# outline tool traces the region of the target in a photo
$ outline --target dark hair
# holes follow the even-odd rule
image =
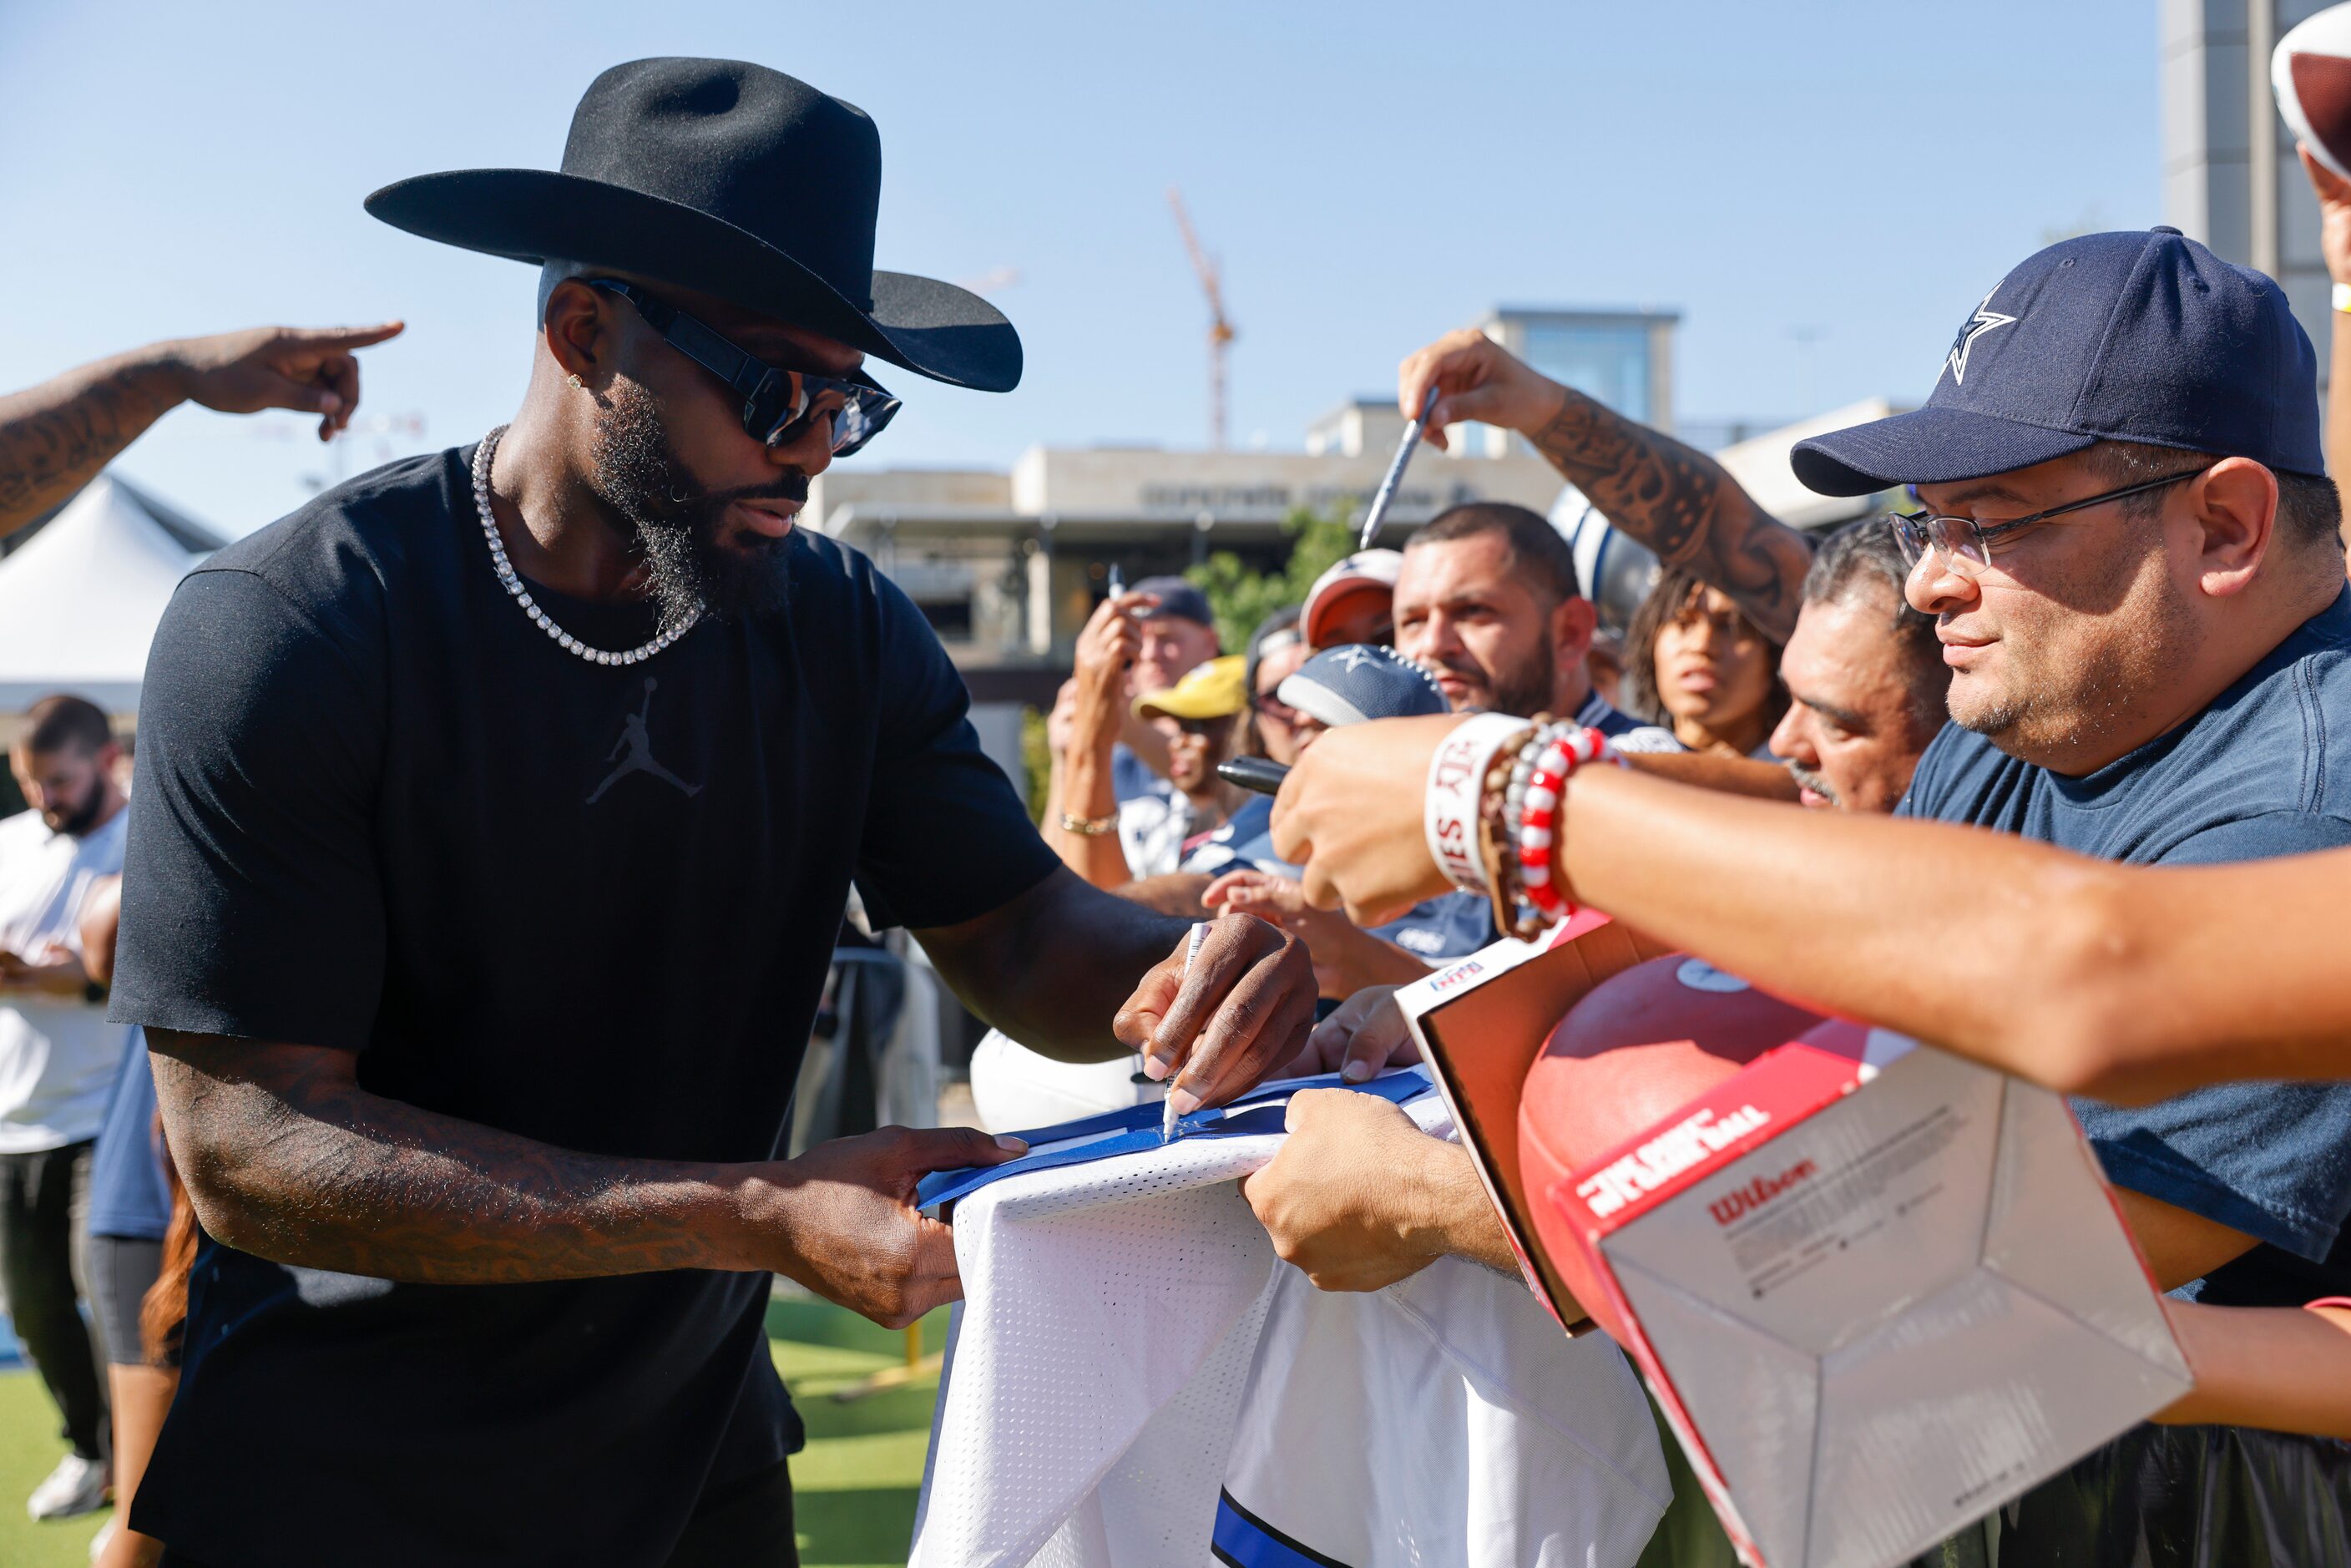
[[[1629,712],[1646,720],[1669,727],[1674,719],[1661,701],[1656,679],[1655,649],[1659,635],[1695,598],[1700,598],[1710,585],[1684,566],[1663,569],[1656,584],[1632,617],[1623,649],[1624,689]],[[1740,624],[1768,650],[1771,678],[1761,706],[1767,736],[1775,727],[1789,706],[1790,696],[1778,674],[1779,646],[1740,612]]]
[[[1250,635],[1245,649],[1244,684],[1246,696],[1253,701],[1257,695],[1256,680],[1269,642],[1284,630],[1296,632],[1303,607],[1293,605],[1278,609],[1260,622]]]
[[[1887,631],[1895,642],[1916,725],[1925,731],[1938,728],[1946,721],[1949,675],[1936,632],[1937,618],[1917,611],[1907,602],[1906,590],[1910,569],[1890,527],[1875,516],[1854,522],[1826,536],[1819,544],[1801,591],[1804,602],[1886,605]]]
[[[1426,544],[1450,542],[1496,533],[1504,535],[1512,564],[1549,593],[1554,603],[1583,596],[1572,548],[1544,517],[1524,507],[1504,502],[1479,501],[1458,505],[1443,511],[1413,534],[1405,543],[1405,550]]]
[[[82,697],[61,694],[40,698],[26,712],[26,726],[17,744],[26,755],[49,755],[70,747],[80,751],[97,751],[113,739],[110,723],[103,711]]]
[[[1235,744],[1233,756],[1267,756],[1259,720],[1257,681],[1268,642],[1285,631],[1292,633],[1291,642],[1301,641],[1297,634],[1302,606],[1286,606],[1267,616],[1251,633],[1246,648],[1244,673],[1244,727]]]
[[[2341,497],[2333,479],[2273,468],[2280,491],[2277,517],[2278,531],[2298,544],[2316,545],[2327,541],[2341,549],[2343,516]],[[2191,458],[2215,462],[2213,455],[2149,444],[2102,441],[2087,450],[2093,470],[2117,487],[2189,469]],[[2156,491],[2127,498],[2121,504],[2125,516],[2142,520],[2158,515],[2168,491]]]

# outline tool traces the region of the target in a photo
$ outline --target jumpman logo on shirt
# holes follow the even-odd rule
[[[588,799],[586,804],[594,804],[620,779],[632,773],[643,772],[677,788],[689,798],[698,795],[703,786],[696,784],[690,785],[662,766],[653,758],[647,726],[652,696],[658,685],[656,678],[648,675],[644,683],[645,697],[639,712],[624,717],[622,733],[607,759],[618,759],[618,765]]]

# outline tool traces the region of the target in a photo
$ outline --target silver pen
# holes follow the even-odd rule
[[[1192,925],[1188,934],[1183,969],[1179,977],[1179,994],[1209,929],[1209,923],[1198,922]],[[1164,1100],[1161,1129],[1163,1145],[1173,1140],[1177,1134],[1177,1115],[1173,1097],[1175,1073],[1171,1072],[1167,1084],[1168,1097]]]
[[[1370,549],[1396,489],[1420,440],[1438,396],[1437,386],[1431,384],[1418,413],[1408,423],[1401,444],[1369,507],[1359,541],[1359,549]]]

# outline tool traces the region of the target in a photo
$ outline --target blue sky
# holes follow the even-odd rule
[[[396,177],[450,167],[555,164],[577,96],[603,66],[650,53],[731,54],[786,69],[867,109],[884,139],[880,263],[958,279],[1017,270],[994,297],[1024,332],[1028,380],[1003,398],[896,378],[907,409],[859,465],[1004,465],[1030,442],[1199,444],[1205,429],[1204,308],[1164,198],[1178,183],[1228,278],[1234,441],[1295,446],[1309,421],[1346,395],[1389,387],[1400,355],[1496,302],[1661,305],[1683,310],[1676,405],[1685,418],[1796,414],[1867,395],[1921,398],[1956,325],[2008,267],[2057,232],[2160,222],[2154,5],[2134,0],[1518,5],[831,5],[724,0],[320,6],[0,0],[0,386],[16,386],[142,340],[278,319],[324,323],[402,315],[411,331],[366,360],[366,413],[423,416],[425,446],[462,444],[511,413],[527,369],[533,277],[525,267],[420,242],[368,219],[360,198]],[[287,418],[245,422],[183,410],[133,448],[124,470],[233,534],[287,510],[332,464]],[[353,471],[421,444],[403,434],[367,434],[343,458]]]

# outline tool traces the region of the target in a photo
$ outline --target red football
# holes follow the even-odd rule
[[[1822,1015],[1755,990],[1748,983],[1685,955],[1670,955],[1633,967],[1596,987],[1566,1013],[1529,1071],[1518,1115],[1520,1172],[1541,1244],[1552,1265],[1603,1328],[1615,1328],[1571,1229],[1548,1199],[1551,1187],[1570,1172],[1646,1130],[1671,1120],[1673,1112],[1736,1073],[1763,1052],[1801,1037],[1822,1022]]]
[[[2320,12],[2291,29],[2278,43],[2272,57],[2271,77],[2281,114],[2294,134],[2320,162],[2344,179],[2351,179],[2351,5],[2335,5]]]

